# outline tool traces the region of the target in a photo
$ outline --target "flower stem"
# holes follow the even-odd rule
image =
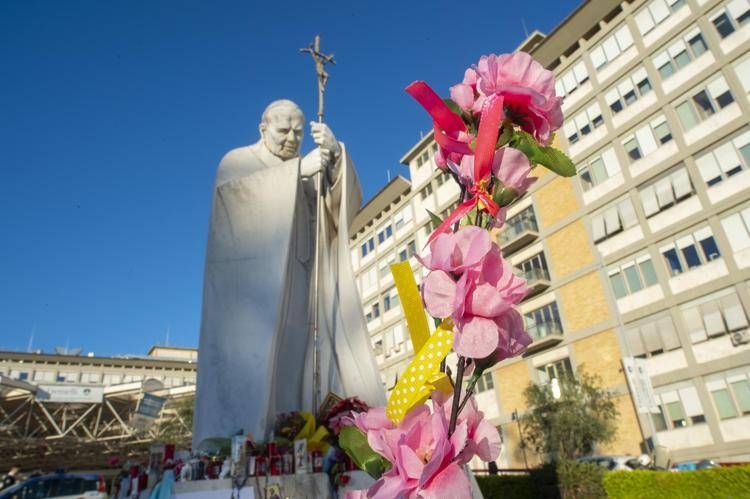
[[[479,378],[472,378],[467,386],[466,392],[463,400],[459,406],[458,411],[459,415],[462,410],[463,410],[469,399],[473,395],[475,386]]]
[[[465,365],[465,359],[462,355],[458,357],[456,379],[455,377],[453,400],[448,431],[448,436],[450,437],[454,431],[456,426],[458,413],[459,413],[459,403],[461,399],[461,390]]]

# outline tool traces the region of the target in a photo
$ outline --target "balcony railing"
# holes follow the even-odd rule
[[[538,294],[546,289],[550,286],[550,278],[548,270],[543,268],[533,268],[519,274],[519,276],[527,281],[527,286],[529,291],[524,299],[527,299]]]
[[[538,226],[535,217],[528,216],[516,221],[511,220],[507,222],[505,228],[499,235],[500,242],[504,255],[512,253],[533,241],[538,237]]]
[[[533,341],[531,345],[527,348],[527,353],[532,353],[560,343],[564,339],[562,326],[558,320],[552,320],[535,324],[527,328],[527,332],[531,337]]]

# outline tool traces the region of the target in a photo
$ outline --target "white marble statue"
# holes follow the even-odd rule
[[[215,181],[206,258],[193,441],[194,449],[204,438],[229,436],[241,430],[262,441],[270,436],[276,413],[297,410],[313,411],[311,308],[312,275],[315,247],[316,187],[314,174],[322,170],[327,178],[321,244],[319,319],[321,398],[330,391],[343,396],[358,396],[371,405],[384,405],[385,396],[367,332],[349,258],[348,227],[361,203],[361,189],[346,149],[325,124],[311,122],[312,136],[318,147],[301,159],[299,154],[305,120],[300,109],[289,100],[271,102],[263,114],[259,127],[261,138],[256,144],[231,150],[220,162]]]

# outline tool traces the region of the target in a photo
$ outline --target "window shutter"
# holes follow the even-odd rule
[[[687,416],[691,417],[694,416],[702,415],[703,413],[702,407],[695,387],[691,386],[686,388],[682,388],[678,390]]]
[[[602,42],[602,47],[608,61],[612,61],[614,59],[619,55],[620,51],[618,44],[614,36],[610,36]]]
[[[686,168],[682,168],[671,174],[671,179],[674,189],[675,196],[678,200],[688,196],[692,193],[692,188],[689,176]]]
[[[721,172],[713,154],[710,152],[696,159],[696,164],[703,180],[707,182],[717,177],[721,176]]]
[[[734,253],[738,252],[750,247],[750,237],[740,214],[735,214],[721,220],[722,226]]]
[[[653,0],[649,6],[649,9],[653,15],[655,23],[658,24],[668,17],[670,12],[668,7],[663,0]]]
[[[657,330],[655,323],[647,323],[640,328],[642,332],[646,348],[650,352],[654,352],[662,349],[661,339]]]
[[[635,21],[637,26],[639,30],[642,35],[648,33],[654,27],[654,23],[649,12],[648,8],[643,8],[635,17]]]
[[[592,218],[592,232],[594,243],[604,238],[606,234],[605,229],[604,223],[604,219],[602,215],[597,215]]]
[[[655,187],[656,193],[658,199],[659,205],[663,208],[668,205],[674,201],[674,197],[672,189],[672,185],[670,181],[669,177],[662,179],[655,183]]]
[[[749,325],[741,303],[736,293],[732,293],[731,295],[723,298],[721,302],[728,329],[732,331],[745,328]]]
[[[632,36],[629,29],[627,25],[625,25],[616,32],[615,35],[621,51],[624,51],[632,45],[633,41]]]
[[[635,135],[639,144],[641,151],[642,155],[645,156],[656,150],[658,146],[651,130],[650,126],[646,125],[636,130]]]
[[[655,191],[654,186],[649,186],[644,189],[640,193],[642,202],[646,217],[650,217],[651,216],[659,211],[659,206],[657,200]]]
[[[718,161],[719,165],[722,171],[726,173],[742,163],[741,162],[731,142],[727,142],[718,147],[713,151]]]
[[[714,302],[701,305],[701,311],[706,328],[707,335],[710,337],[720,335],[726,332],[722,316],[717,304]]]
[[[577,81],[579,84],[588,78],[588,75],[585,64],[583,61],[578,62],[573,68],[573,72],[575,76]]]
[[[631,199],[627,199],[619,203],[618,207],[620,212],[620,216],[622,220],[623,228],[627,228],[637,224],[638,220],[634,209],[632,203]]]
[[[615,233],[620,230],[621,226],[620,219],[618,215],[618,211],[616,207],[612,207],[604,212],[604,216],[606,231],[609,236]]]
[[[634,356],[641,356],[646,353],[646,349],[643,343],[640,333],[639,328],[637,327],[626,330],[625,334],[626,340],[630,348],[630,353]]]
[[[678,337],[672,320],[670,316],[666,316],[657,321],[657,325],[664,349],[667,351],[673,350],[680,347],[679,337]]]

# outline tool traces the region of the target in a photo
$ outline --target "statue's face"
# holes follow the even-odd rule
[[[296,108],[288,106],[282,106],[271,110],[268,114],[265,121],[261,123],[260,130],[263,142],[267,149],[276,156],[284,160],[298,156],[303,135],[303,124],[304,118],[301,112]]]

